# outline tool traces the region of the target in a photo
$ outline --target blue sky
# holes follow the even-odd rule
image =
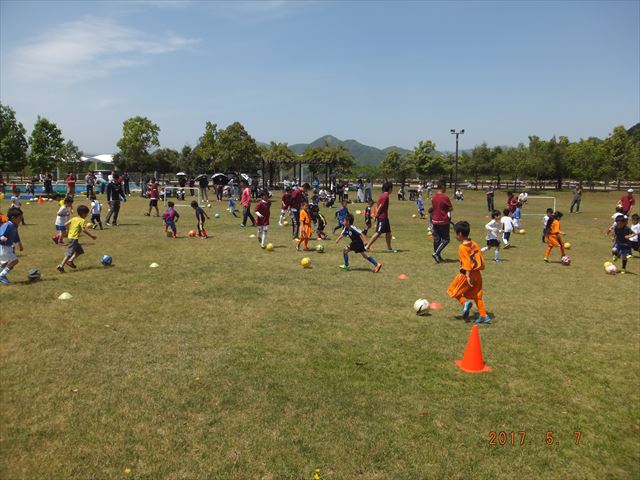
[[[104,2],[18,2],[0,1],[0,102],[12,106],[29,132],[38,114],[58,123],[65,137],[72,139],[87,153],[116,152],[123,121],[130,116],[145,115],[161,126],[161,146],[179,148],[186,143],[195,145],[207,119],[223,127],[237,120],[259,141],[309,142],[326,133],[380,147],[395,145],[410,148],[423,139],[433,139],[441,150],[451,150],[455,142],[449,128],[466,128],[461,144],[464,149],[485,141],[492,145],[515,145],[534,133],[540,136],[568,135],[570,139],[607,135],[615,125],[631,126],[640,120],[640,1],[570,2],[281,2],[197,2],[159,1]]]

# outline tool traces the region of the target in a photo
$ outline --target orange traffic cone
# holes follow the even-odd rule
[[[482,355],[478,326],[474,324],[465,350],[464,355],[462,360],[455,360],[456,365],[462,370],[468,373],[490,372],[491,368],[485,365]]]
[[[38,204],[42,204],[43,202],[42,196],[39,196],[37,202]]]

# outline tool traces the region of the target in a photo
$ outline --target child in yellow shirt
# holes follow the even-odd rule
[[[77,216],[68,221],[65,225],[68,231],[68,248],[64,258],[57,268],[61,273],[65,273],[65,264],[74,269],[78,268],[73,261],[79,256],[85,252],[79,242],[79,237],[83,232],[95,241],[97,237],[96,237],[90,233],[86,224],[86,218],[89,213],[89,208],[85,205],[80,205],[77,209]]]

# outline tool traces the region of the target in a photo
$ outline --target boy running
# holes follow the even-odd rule
[[[335,228],[334,226],[333,233],[335,234],[336,231],[342,228],[344,228],[344,220],[349,213],[347,206],[348,205],[347,201],[343,200],[341,203],[342,207],[336,211],[335,216],[338,222],[338,223]]]
[[[565,256],[564,243],[562,237],[565,233],[561,231],[560,220],[563,215],[561,212],[555,212],[548,222],[547,231],[548,229],[547,238],[547,248],[545,254],[544,261],[548,263],[549,262],[549,258],[552,248],[559,247],[561,252],[561,256]]]
[[[497,209],[492,212],[492,220],[484,226],[487,231],[486,242],[487,240],[486,246],[481,249],[483,253],[487,251],[491,248],[495,248],[494,259],[496,263],[501,263],[500,252],[500,242],[498,238],[499,231],[500,227],[500,223],[499,221],[501,214]]]
[[[549,221],[549,220],[553,215],[553,209],[551,208],[547,208],[546,213],[546,214],[543,218],[542,223],[543,227],[542,234],[542,243],[546,243],[547,241],[546,237],[548,232],[547,228]]]
[[[622,274],[626,273],[627,258],[632,255],[631,238],[635,235],[627,225],[627,217],[623,215],[618,215],[615,220],[615,226],[613,229],[613,235],[614,243],[612,247],[612,253],[614,262],[621,258],[622,258],[622,267],[621,272]]]
[[[267,237],[270,220],[270,214],[271,202],[269,199],[269,191],[265,189],[261,192],[261,200],[257,203],[255,211],[257,219],[256,220],[258,234],[257,236],[262,248],[266,248]]]
[[[305,251],[309,250],[308,246],[308,242],[312,234],[311,218],[309,214],[309,210],[307,202],[303,200],[301,204],[299,215],[300,222],[299,237],[296,249],[298,251],[300,251],[300,247],[304,242],[304,249]]]
[[[503,209],[503,215],[500,220],[501,224],[501,230],[503,233],[503,241],[505,245],[505,249],[510,247],[510,236],[514,229],[514,225],[513,220],[510,216],[510,212],[508,208]]]
[[[640,251],[640,222],[639,224],[640,217],[638,214],[634,214],[631,216],[632,220],[631,231],[635,234],[630,238],[631,246],[632,250]]]
[[[367,238],[362,231],[353,226],[354,218],[352,214],[348,214],[345,218],[343,231],[336,241],[337,245],[343,237],[349,237],[351,241],[350,245],[346,246],[343,251],[344,264],[339,267],[347,272],[349,269],[349,252],[359,253],[367,260],[374,265],[374,272],[378,273],[382,267],[382,263],[378,263],[372,256],[366,254],[365,249]]]
[[[63,204],[58,210],[55,223],[55,227],[56,233],[52,239],[55,244],[64,244],[63,239],[67,230],[66,229],[65,224],[67,223],[72,212],[73,198],[69,197],[66,197],[63,202]]]
[[[14,251],[13,245],[17,244],[20,251],[23,251],[23,246],[18,233],[18,227],[22,221],[22,210],[15,208],[10,208],[7,213],[8,220],[0,226],[0,283],[5,284],[9,284],[10,282],[7,276],[12,269],[17,265],[19,261]]]
[[[465,320],[468,319],[473,300],[476,304],[479,312],[479,316],[474,323],[481,324],[490,324],[491,320],[486,311],[483,300],[482,279],[481,272],[484,268],[484,257],[478,244],[469,238],[470,230],[470,224],[466,221],[459,221],[454,226],[454,230],[457,240],[461,243],[458,250],[458,255],[460,263],[460,270],[451,283],[447,291],[449,296],[456,299],[463,305],[462,316]]]
[[[101,215],[102,207],[101,203],[96,199],[95,193],[91,192],[91,220],[92,228],[95,229],[98,225],[101,231],[103,227],[101,220]]]
[[[204,228],[205,220],[210,218],[203,209],[199,206],[197,201],[193,200],[190,204],[195,211],[196,218],[197,222],[197,236],[204,239],[209,239],[206,231]]]
[[[66,225],[69,231],[68,236],[69,242],[67,251],[63,260],[57,267],[58,271],[65,273],[64,267],[67,265],[74,269],[77,268],[74,261],[78,256],[84,253],[83,247],[79,244],[79,237],[83,232],[94,240],[98,239],[90,233],[85,220],[89,213],[89,208],[85,205],[80,205],[77,209],[77,216],[68,221]]]
[[[285,219],[289,214],[291,195],[290,187],[286,187],[284,194],[282,195],[281,204],[281,209],[280,216],[278,222],[278,226],[282,226]]]

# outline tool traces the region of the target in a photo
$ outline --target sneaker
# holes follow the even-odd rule
[[[267,246],[260,244],[262,245],[260,245],[262,249],[265,249],[266,247]]]
[[[389,253],[397,253],[398,251],[394,249],[387,249],[386,251]]]
[[[244,224],[240,224],[241,227],[245,228],[247,226]]]
[[[462,318],[466,320],[469,316],[472,305],[472,301],[468,300],[467,300],[464,305],[461,314]]]
[[[476,324],[490,324],[492,323],[490,318],[488,315],[484,317],[479,316],[475,321]]]
[[[150,213],[144,213],[144,216],[150,216]]]
[[[549,259],[548,257],[544,257],[543,260],[547,263],[549,263]]]
[[[6,276],[2,275],[4,276],[0,276],[0,283],[5,284],[10,284],[10,283],[9,279]]]
[[[433,253],[432,256],[436,262],[437,263],[439,264],[440,263],[440,259],[439,255],[438,255],[435,253]]]
[[[494,262],[497,263],[501,263],[502,261],[502,259],[494,259]]]
[[[612,256],[612,261],[615,262],[618,260],[618,257],[615,255]]]
[[[57,270],[61,273],[65,273],[65,270],[63,265],[61,264],[57,266]]]
[[[345,264],[341,265],[340,264],[339,268],[345,271],[347,271],[351,268],[347,265],[343,265]]]
[[[622,274],[626,274],[626,270],[624,269],[623,269],[619,272]]]
[[[382,263],[377,263],[379,264],[375,267],[374,272],[377,273],[380,271],[382,267]]]
[[[105,225],[110,227],[111,225],[111,223],[107,222],[105,222]]]
[[[77,269],[77,267],[74,262],[70,261],[67,261],[67,265],[71,267],[73,269]]]

